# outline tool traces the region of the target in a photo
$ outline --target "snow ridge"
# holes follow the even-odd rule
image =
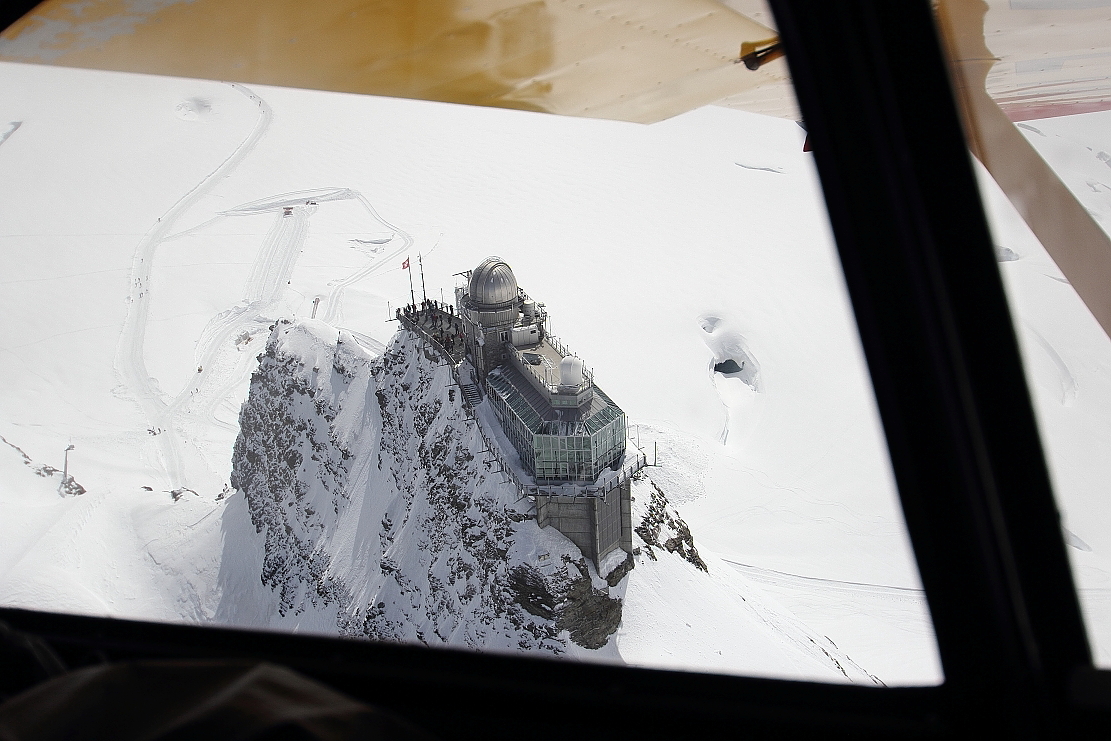
[[[246,494],[255,531],[266,536],[261,582],[277,593],[279,614],[305,610],[299,586],[312,585],[311,603],[343,601],[346,587],[330,578],[327,554],[317,546],[326,529],[326,508],[336,515],[349,495],[347,487],[351,454],[336,423],[339,398],[356,373],[343,364],[344,359],[338,351],[326,368],[331,377],[324,382],[311,383],[322,370],[317,364],[306,375],[304,359],[283,350],[271,337],[252,381],[251,396],[240,415],[240,433],[233,452],[232,487]],[[334,390],[324,394],[322,386]]]

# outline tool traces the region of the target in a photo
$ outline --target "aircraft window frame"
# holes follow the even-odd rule
[[[803,113],[807,119],[833,226],[878,400],[907,523],[930,606],[949,691],[957,698],[977,686],[982,692],[979,722],[1009,725],[1016,734],[1082,720],[1076,693],[1088,692],[1089,709],[1107,675],[1094,671],[1036,424],[1013,329],[960,122],[953,117],[953,93],[936,68],[945,64],[938,39],[909,31],[934,24],[929,3],[841,2],[834,13],[799,0],[772,0]],[[838,84],[851,78],[857,89]]]
[[[360,699],[385,707],[444,737],[515,738],[528,728],[581,734],[586,722],[594,735],[821,732],[839,731],[886,737],[919,737],[1003,726],[1021,736],[1092,730],[1109,721],[1111,673],[1094,670],[1011,320],[929,2],[771,0],[811,143],[874,386],[907,524],[933,619],[946,680],[939,687],[876,688],[595,665],[233,629],[157,624],[0,608],[0,620],[49,640],[72,666],[127,658],[234,657],[280,662]],[[443,701],[451,712],[430,712]]]

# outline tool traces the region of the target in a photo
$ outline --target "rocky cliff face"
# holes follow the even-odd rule
[[[372,357],[354,339],[317,321],[275,324],[240,416],[240,436],[234,448],[232,486],[238,491],[226,512],[223,595],[219,620],[324,631],[374,639],[561,654],[575,645],[589,649],[603,648],[621,621],[621,603],[574,546],[556,531],[537,527],[528,500],[517,501],[516,491],[484,459],[476,422],[466,414],[449,370],[407,333],[399,333],[381,357]]]
[[[223,540],[215,621],[229,624],[486,650],[566,655],[675,668],[878,682],[833,644],[769,600],[722,560],[698,549],[694,538],[662,488],[645,471],[633,483],[634,557],[606,559],[604,579],[570,541],[553,528],[538,528],[529,499],[521,500],[486,454],[476,421],[467,414],[449,369],[407,332],[398,333],[381,357],[364,350],[352,337],[316,320],[276,323],[253,377],[233,455],[233,487],[221,517]]]

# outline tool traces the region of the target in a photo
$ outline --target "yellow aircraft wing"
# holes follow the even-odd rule
[[[760,112],[793,116],[795,108],[783,60],[772,62],[753,72],[737,62],[741,45],[776,38],[773,30],[714,0],[326,0],[308,3],[297,0],[167,0],[139,4],[122,0],[47,0],[0,35],[0,60],[215,79],[503,107],[641,122],[657,121],[730,96],[748,96]]]
[[[991,0],[987,5],[984,21],[984,38],[995,62],[985,80],[987,92],[1013,122],[1111,109],[1111,3],[1106,0]]]

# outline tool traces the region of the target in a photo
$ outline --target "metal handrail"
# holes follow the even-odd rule
[[[445,361],[453,365],[457,363],[453,355],[447,350],[425,330],[402,313],[399,318],[403,326],[418,335],[433,346],[434,351],[440,354]]]
[[[567,346],[562,343],[556,335],[550,333],[545,335],[545,339],[559,352],[562,357],[574,356],[577,357]],[[593,385],[593,373],[584,366],[583,371],[584,376],[589,383]]]
[[[572,482],[567,482],[559,484],[535,485],[529,485],[525,487],[529,496],[545,495],[550,496],[592,497],[603,498],[610,492],[621,486],[638,472],[647,466],[645,454],[638,454],[632,463],[625,465],[617,475],[602,485],[584,484]]]

